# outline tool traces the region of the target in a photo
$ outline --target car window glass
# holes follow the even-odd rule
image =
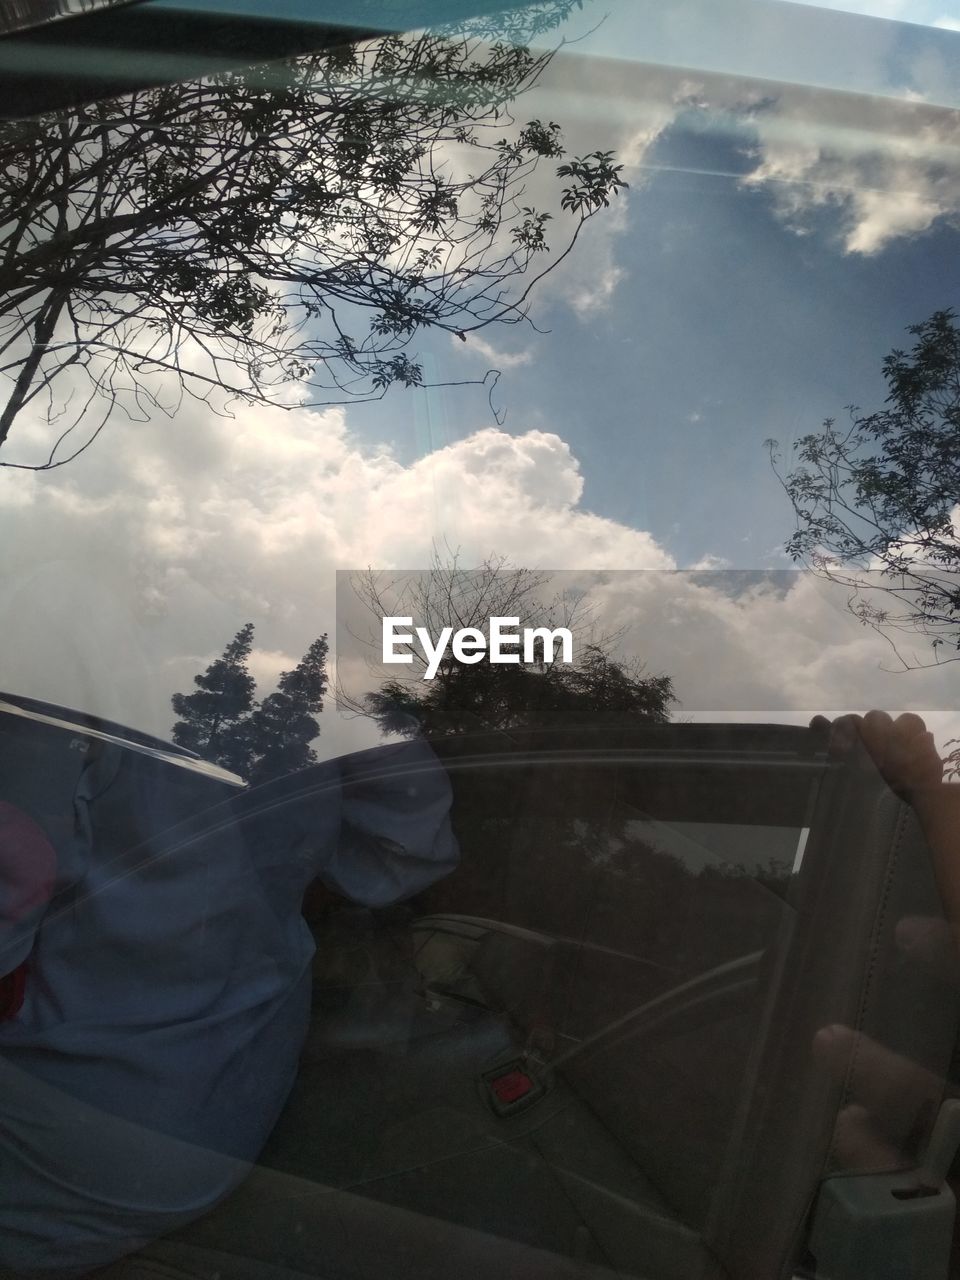
[[[288,8],[146,0],[105,15],[69,16],[0,40],[10,79],[0,98],[0,634],[0,1271],[83,1276],[130,1259],[195,1275],[634,1275],[652,1279],[834,1275],[860,1229],[850,1205],[882,1184],[889,1259],[908,1244],[889,1207],[906,1203],[933,1280],[946,1275],[949,1149],[931,1172],[938,1110],[955,1088],[960,721],[957,704],[960,441],[956,121],[959,18],[928,4],[784,5],[765,0],[537,4]]]

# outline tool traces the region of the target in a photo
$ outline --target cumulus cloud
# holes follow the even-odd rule
[[[960,129],[954,112],[915,101],[847,96],[787,89],[769,109],[756,112],[752,123],[756,138],[752,151],[757,163],[743,181],[746,186],[767,188],[782,219],[795,230],[809,229],[811,215],[823,209],[834,211],[845,251],[865,255],[877,253],[897,238],[923,233],[941,218],[954,218],[960,211]]]
[[[957,734],[948,668],[893,677],[891,656],[883,640],[848,616],[844,594],[810,575],[744,577],[710,559],[685,574],[650,533],[597,515],[583,506],[583,477],[569,445],[553,432],[484,429],[404,465],[389,450],[352,437],[343,410],[316,413],[248,408],[231,421],[194,415],[109,435],[97,449],[60,473],[18,476],[19,487],[0,484],[0,569],[4,579],[0,687],[93,711],[160,733],[170,732],[169,694],[184,688],[247,619],[258,627],[253,667],[264,692],[318,634],[335,628],[335,569],[426,568],[436,543],[458,549],[464,566],[498,553],[525,567],[562,569],[595,609],[600,629],[620,632],[620,649],[673,676],[684,716],[802,720],[811,714],[880,705],[932,709],[944,738]],[[370,725],[344,722],[328,707],[320,749],[334,753],[375,739]]]
[[[609,626],[619,629],[624,651],[642,655],[651,670],[670,673],[682,702],[681,713],[698,720],[764,720],[806,723],[814,714],[837,715],[881,706],[894,714],[909,710],[923,714],[942,744],[960,732],[955,663],[904,673],[884,637],[859,623],[846,608],[846,591],[808,571],[748,573],[719,569],[710,572],[614,574],[591,590],[590,598]]]
[[[735,140],[753,163],[742,184],[769,193],[775,214],[795,233],[808,233],[817,214],[827,213],[845,252],[864,255],[877,254],[898,238],[922,234],[940,220],[960,215],[960,128],[955,111],[933,103],[949,62],[941,45],[953,37],[930,32],[926,43],[902,66],[901,83],[891,83],[889,94],[881,97],[787,84],[773,85],[731,76],[635,66],[627,60],[557,58],[537,92],[544,113],[574,122],[571,151],[596,136],[617,153],[632,189],[590,226],[574,258],[563,266],[552,286],[586,319],[611,304],[627,276],[619,257],[620,240],[628,231],[644,185],[656,171],[654,149],[682,115],[698,111]],[[935,24],[945,28],[957,20],[943,15]]]
[[[159,732],[170,729],[169,701],[248,618],[257,625],[256,671],[266,686],[323,630],[334,631],[334,570],[425,567],[436,543],[456,548],[467,566],[495,553],[519,565],[611,574],[590,586],[602,627],[623,629],[624,647],[674,677],[685,715],[801,717],[811,712],[873,705],[926,705],[946,716],[952,703],[944,671],[890,677],[891,657],[881,637],[856,625],[837,596],[814,578],[734,590],[724,566],[707,557],[693,576],[677,576],[671,555],[652,534],[589,511],[578,459],[553,431],[481,429],[410,462],[349,431],[346,411],[244,407],[227,420],[187,403],[174,419],[110,426],[94,449],[63,470],[41,475],[0,471],[0,573],[4,577],[0,687],[92,710]],[[745,182],[773,193],[776,214],[797,230],[818,210],[833,212],[850,253],[871,253],[960,210],[957,126],[952,115],[923,103],[869,99],[785,87],[769,100],[743,80],[657,71],[638,73],[631,63],[581,66],[558,57],[530,113],[573,120],[567,146],[574,155],[599,145],[617,147],[638,201],[653,148],[681,112],[705,111],[728,120],[755,161]],[[631,225],[631,203],[622,201],[595,222],[549,287],[584,315],[613,302],[622,279],[618,244]],[[526,364],[529,352],[499,353],[484,337],[470,336],[473,349],[501,366]],[[29,444],[40,426],[23,417],[17,439]],[[327,750],[342,744],[346,729],[331,735],[328,715]]]
[[[485,429],[403,466],[387,448],[363,444],[349,434],[342,409],[320,413],[246,407],[233,420],[186,412],[173,422],[115,431],[69,468],[44,475],[22,473],[0,486],[1,569],[5,583],[1,688],[78,706],[162,732],[169,728],[168,701],[248,618],[257,624],[257,669],[266,681],[296,660],[316,634],[334,628],[334,570],[427,566],[435,543],[457,547],[467,565],[495,552],[525,564],[591,568],[618,566],[668,568],[674,562],[649,534],[594,514],[582,506],[583,478],[568,445],[551,432]]]

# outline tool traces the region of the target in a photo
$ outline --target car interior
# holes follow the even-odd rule
[[[325,1192],[324,1213],[341,1212],[345,1203],[475,1233],[499,1247],[530,1250],[510,1274],[535,1274],[544,1256],[657,1280],[692,1276],[768,1276],[803,1261],[811,1209],[823,1178],[856,1171],[837,1167],[830,1141],[837,1112],[856,1091],[856,1054],[843,1081],[819,1069],[811,1049],[817,1028],[841,1022],[926,1066],[933,1081],[948,1071],[956,1027],[948,986],[904,964],[892,938],[896,919],[939,909],[928,852],[909,812],[866,761],[831,759],[822,732],[777,726],[667,725],[616,733],[515,735],[508,751],[499,736],[435,744],[452,780],[462,859],[455,872],[412,900],[370,911],[316,886],[304,905],[316,942],[313,1016],[295,1091],[260,1161],[261,1170]],[[234,794],[143,841],[119,816],[142,814],[147,790],[166,804],[185,767],[127,750],[119,765],[87,761],[59,734],[61,764],[100,771],[90,811],[101,857],[119,876],[149,860],[216,859],[218,840],[276,848],[279,861],[301,848],[334,782],[326,765]],[[146,1251],[168,1259],[216,1249],[216,1213]],[[919,1165],[939,1099],[934,1096],[921,1120],[898,1121],[900,1169]],[[365,778],[360,756],[357,788],[377,784],[376,764]],[[238,1244],[249,1270],[257,1243]],[[263,1265],[282,1267],[274,1242]],[[297,1231],[286,1264],[296,1272]]]
[[[318,878],[304,897],[302,917],[314,943],[310,1024],[292,1094],[256,1164],[229,1201],[90,1276],[92,1280],[575,1280],[861,1280],[948,1280],[955,1203],[944,1176],[960,1137],[951,1103],[960,1037],[956,979],[904,953],[902,921],[946,922],[936,860],[907,797],[892,790],[862,745],[837,752],[827,724],[727,719],[709,711],[670,722],[425,734],[450,784],[458,866],[427,888],[382,906],[359,906]],[[319,815],[335,802],[345,814],[385,781],[417,787],[417,768],[387,775],[376,750],[351,752],[347,783],[327,759],[255,785],[158,735],[25,696],[0,694],[0,799],[33,819],[62,852],[82,825],[101,876],[136,879],[140,871],[247,857],[244,889],[270,902],[316,848]],[[122,95],[407,31],[522,10],[521,0],[355,0],[351,3],[237,0],[0,0],[0,121],[17,122]],[[730,128],[728,179],[750,194],[770,177],[798,260],[809,241],[788,172],[819,91],[833,96],[819,129],[872,152],[845,116],[855,95],[825,52],[823,82],[797,85],[798,116],[770,127],[784,153],[752,181],[745,169],[774,96],[777,43],[768,38],[737,98],[724,65],[670,69],[672,104],[695,113],[709,75],[723,88],[723,128]],[[837,1136],[866,1100],[885,1145],[856,1162]],[[97,907],[95,892],[72,888],[53,897],[43,927],[55,932]],[[878,1051],[912,1065],[909,1081],[877,1093],[870,1063]],[[657,110],[638,96],[627,151],[641,149]],[[677,212],[662,236],[662,257],[681,256],[684,216]],[[448,438],[425,409],[414,430],[441,454]],[[824,175],[809,202],[817,219],[840,202]],[[818,1044],[838,1027],[847,1048],[828,1062]],[[396,469],[410,461],[377,438],[377,462]],[[613,288],[620,276],[600,247],[593,270]],[[480,395],[502,430],[496,375]],[[729,123],[738,113],[759,131],[749,146]],[[718,177],[695,148],[687,175]],[[535,366],[537,355],[504,355],[504,369]],[[670,171],[672,160],[650,150],[649,172]],[[570,96],[589,119],[588,95],[573,83]],[[411,504],[441,503],[428,482]],[[609,205],[611,191],[564,200]],[[900,107],[922,102],[904,78]],[[450,326],[444,336],[458,352],[466,334]],[[933,78],[952,92],[951,71],[936,66]],[[350,360],[364,348],[337,330]],[[593,306],[575,298],[570,307],[589,322]],[[693,20],[680,2],[672,34]],[[748,287],[729,307],[751,310]],[[703,321],[722,330],[726,312]]]

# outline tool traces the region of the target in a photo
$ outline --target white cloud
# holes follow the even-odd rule
[[[618,260],[619,240],[629,231],[633,202],[645,179],[644,165],[652,146],[675,117],[680,103],[694,90],[688,79],[670,69],[644,68],[641,74],[631,60],[582,57],[562,52],[554,58],[539,83],[523,99],[526,116],[563,121],[566,157],[582,156],[595,151],[613,151],[630,190],[622,191],[582,231],[575,250],[544,283],[541,293],[565,301],[585,323],[613,305],[627,274]],[[533,178],[524,199],[536,207],[556,207],[556,181],[549,177],[551,167],[545,164]],[[572,225],[568,214],[555,211],[549,230],[552,242],[559,247]]]
[[[362,443],[349,434],[345,412],[243,408],[234,419],[215,419],[198,405],[186,404],[174,419],[134,425],[116,421],[86,456],[50,475],[0,472],[0,571],[4,578],[0,687],[64,702],[163,732],[170,726],[169,694],[183,688],[248,617],[257,624],[256,672],[266,683],[291,664],[321,630],[334,630],[334,570],[427,566],[435,542],[459,548],[464,565],[498,553],[523,566],[588,570],[671,570],[673,559],[650,533],[598,515],[583,507],[583,477],[568,443],[549,430],[480,430],[404,466],[388,448]],[[746,182],[775,193],[777,214],[798,231],[817,209],[835,212],[847,252],[867,254],[960,211],[960,129],[952,114],[924,105],[784,88],[776,102],[758,105],[751,85],[719,77],[698,78],[607,63],[572,79],[559,57],[534,109],[551,119],[550,94],[560,93],[577,127],[568,139],[571,153],[609,144],[622,153],[633,188],[641,186],[650,149],[681,110],[713,110],[755,132],[756,166]],[[615,575],[594,593],[605,627],[623,626],[626,646],[674,677],[688,715],[802,717],[812,713],[873,705],[949,707],[952,669],[892,677],[881,668],[891,657],[881,638],[855,624],[839,599],[814,579],[799,579],[785,592],[766,587],[732,595],[721,565],[708,556],[695,568],[720,570],[713,581],[668,574]],[[617,258],[620,239],[631,228],[630,205],[620,198],[589,230],[549,287],[586,318],[614,302],[623,277]],[[467,346],[503,368],[529,363],[530,351],[500,353],[484,336],[470,335]],[[34,423],[17,423],[18,441],[33,442]],[[591,107],[577,116],[576,93]]]
[[[505,370],[529,365],[533,359],[533,352],[529,348],[509,352],[498,350],[479,333],[469,333],[467,337],[467,350],[477,354],[491,367]],[[452,337],[451,342],[459,344],[461,340]]]
[[[684,714],[700,718],[797,720],[876,705],[931,711],[942,739],[959,733],[952,667],[893,676],[891,653],[882,639],[849,617],[844,594],[808,574],[744,582],[709,557],[685,575],[649,533],[594,514],[582,506],[583,478],[569,446],[555,433],[533,430],[513,435],[487,428],[403,466],[387,449],[364,445],[349,434],[342,410],[314,413],[246,409],[232,422],[194,415],[132,431],[117,428],[72,468],[45,476],[22,475],[29,504],[0,489],[0,566],[4,579],[0,687],[99,712],[160,733],[170,731],[169,694],[190,688],[192,679],[248,618],[258,626],[253,668],[264,690],[322,630],[334,631],[334,569],[428,567],[435,542],[460,549],[462,564],[477,564],[493,552],[531,568],[576,570],[605,630],[623,629],[622,650],[673,676]],[[323,751],[344,750],[371,739],[369,727],[342,722],[330,708],[324,718]]]
[[[776,208],[786,224],[798,230],[806,229],[811,214],[825,208],[835,210],[846,252],[867,255],[879,252],[895,239],[925,232],[939,219],[960,213],[960,131],[954,113],[916,103],[900,102],[829,104],[803,94],[807,101],[779,102],[774,110],[756,115],[756,166],[743,180],[745,186],[765,186],[772,194]]]
[[[257,624],[257,671],[266,681],[291,664],[320,631],[334,629],[334,570],[426,566],[436,542],[459,548],[466,565],[494,552],[533,566],[671,568],[673,561],[651,536],[582,508],[583,481],[577,461],[558,435],[538,430],[512,435],[488,428],[403,466],[385,448],[361,445],[346,429],[345,414],[245,408],[232,421],[213,418],[195,407],[174,420],[130,429],[117,424],[89,453],[61,472],[19,475],[28,504],[9,483],[0,488],[0,570],[4,580],[0,687],[97,712],[162,733],[170,727],[169,701],[249,618]]]
[[[576,121],[570,151],[598,145],[615,150],[631,188],[588,227],[576,252],[547,287],[562,295],[585,320],[612,304],[627,275],[619,259],[619,244],[643,198],[642,186],[654,174],[652,150],[682,112],[701,111],[752,151],[755,163],[743,184],[770,192],[776,212],[795,233],[806,234],[817,211],[830,212],[845,252],[864,255],[876,253],[898,238],[922,234],[940,220],[960,216],[960,125],[955,111],[931,104],[942,82],[953,82],[952,58],[935,43],[925,46],[902,72],[903,81],[882,97],[785,84],[774,87],[731,76],[644,67],[641,72],[629,60],[557,58],[531,99],[545,115]],[[960,29],[960,15],[938,13],[919,18],[915,9],[892,0],[885,15]]]
[[[569,294],[570,303],[581,320],[589,317],[609,306],[618,287],[624,278],[626,273],[620,267],[610,264],[593,278],[589,286],[572,289]],[[607,228],[615,234],[622,228]]]
[[[622,628],[624,651],[641,654],[652,671],[670,673],[682,702],[681,713],[700,720],[763,720],[805,723],[815,714],[836,715],[882,706],[894,714],[908,710],[924,714],[941,744],[960,731],[955,665],[900,672],[888,643],[873,630],[862,625],[847,611],[845,591],[808,572],[790,572],[759,579],[751,586],[736,574],[721,570],[715,573],[613,575],[590,593],[610,627]]]

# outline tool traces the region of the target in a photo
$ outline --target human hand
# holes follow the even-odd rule
[[[896,923],[895,942],[906,963],[920,965],[960,989],[960,789],[944,782],[942,759],[922,718],[911,713],[894,718],[878,710],[863,716],[846,715],[830,723],[818,716],[811,725],[828,731],[830,753],[842,756],[860,750],[893,790],[914,807],[930,844],[936,876],[945,908],[945,918],[909,916]],[[866,1171],[896,1167],[905,1151],[916,1150],[918,1137],[928,1129],[943,1092],[943,1080],[930,1071],[846,1026],[823,1027],[814,1038],[814,1056],[837,1082],[852,1086],[852,1098],[838,1116],[834,1137],[834,1153],[841,1167]],[[855,1056],[856,1072],[849,1070]]]
[[[829,748],[832,754],[845,755],[861,746],[892,789],[907,798],[924,796],[930,789],[943,785],[943,762],[936,748],[933,736],[920,716],[912,713],[904,713],[895,720],[886,712],[874,710],[864,715],[846,715],[829,722],[822,716],[813,717],[811,728],[829,728]]]

